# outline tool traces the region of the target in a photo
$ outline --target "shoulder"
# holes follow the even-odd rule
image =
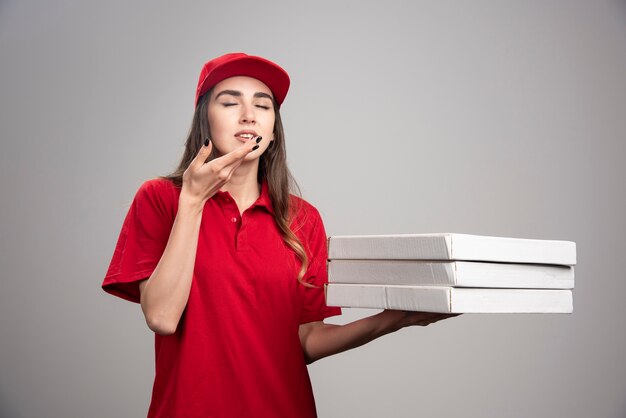
[[[164,200],[170,199],[180,194],[180,188],[176,186],[173,182],[165,178],[159,177],[144,181],[140,186],[136,194],[139,197]]]
[[[313,205],[301,197],[293,195],[290,195],[291,200],[291,204],[296,218],[312,218],[316,220],[321,220],[321,216],[317,208]]]
[[[175,214],[177,210],[178,200],[180,193],[180,188],[176,186],[173,182],[165,178],[158,177],[144,181],[140,186],[137,191],[134,199],[134,203],[139,206],[149,206],[159,210],[165,214]]]
[[[165,178],[161,177],[150,179],[143,182],[138,189],[138,193],[141,192],[141,193],[150,194],[172,193],[179,189],[173,182]]]
[[[291,195],[292,214],[292,230],[297,233],[300,232],[304,235],[309,235],[320,229],[323,231],[323,223],[322,218],[318,209],[310,203],[304,199],[295,195]]]

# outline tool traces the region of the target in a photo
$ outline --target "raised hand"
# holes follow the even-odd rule
[[[257,144],[261,141],[262,137],[258,136],[248,141],[235,150],[218,158],[206,162],[212,150],[212,144],[207,137],[204,144],[183,175],[183,182],[181,196],[188,202],[199,205],[203,207],[205,202],[209,199],[225,184],[229,181],[233,173],[242,163],[247,155],[259,147]]]

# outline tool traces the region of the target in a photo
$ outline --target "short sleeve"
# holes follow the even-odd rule
[[[326,305],[325,296],[325,285],[328,281],[327,266],[327,260],[328,256],[327,247],[327,239],[325,229],[321,218],[317,210],[310,206],[307,211],[305,225],[302,229],[305,234],[298,234],[306,249],[309,257],[309,265],[303,279],[304,282],[314,285],[314,288],[301,286],[302,300],[302,308],[300,320],[301,324],[310,322],[319,321],[331,316],[340,315],[342,310],[338,307],[330,307]]]
[[[157,265],[166,246],[175,217],[177,201],[175,195],[174,186],[170,181],[163,179],[155,179],[144,182],[137,192],[126,216],[107,272],[102,285],[103,290],[111,294],[136,303],[140,302],[139,282],[150,277]]]

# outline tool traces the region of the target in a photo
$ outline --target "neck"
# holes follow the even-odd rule
[[[258,165],[258,158],[257,160],[242,163],[233,173],[230,180],[219,190],[223,191],[227,191],[237,203],[240,213],[242,213],[256,201],[260,195],[260,188],[257,181]]]

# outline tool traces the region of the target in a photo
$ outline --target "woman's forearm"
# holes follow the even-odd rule
[[[195,262],[203,205],[187,203],[182,198],[179,203],[179,208],[165,249],[156,268],[148,280],[140,283],[141,299],[141,306],[149,328],[158,334],[167,335],[174,333],[187,303],[191,286]]]
[[[338,325],[326,324],[322,322],[317,322],[301,325],[300,332],[301,341],[307,362],[311,363],[319,359],[351,349],[358,347],[384,335],[397,330],[395,326],[396,321],[384,312],[343,325]]]
[[[300,325],[299,333],[302,347],[307,363],[311,363],[319,359],[351,349],[365,344],[384,335],[391,333],[408,326],[425,326],[443,319],[452,317],[457,315],[422,312],[409,312],[394,310],[386,310],[374,315],[343,325],[333,325],[320,322],[314,322]]]

